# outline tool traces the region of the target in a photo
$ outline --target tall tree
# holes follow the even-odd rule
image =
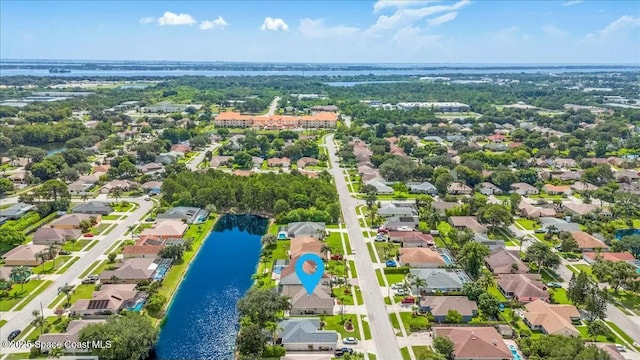
[[[484,258],[490,254],[489,248],[485,245],[477,242],[468,242],[463,246],[458,255],[459,260],[463,264],[464,268],[473,278],[477,278],[481,267],[484,262]]]
[[[444,336],[435,336],[432,343],[435,350],[439,353],[443,355],[449,360],[454,360],[454,345],[453,341],[449,338]]]

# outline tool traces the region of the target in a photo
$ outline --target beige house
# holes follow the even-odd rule
[[[103,323],[107,320],[71,320],[69,323],[65,332],[59,333],[49,333],[40,335],[38,340],[42,344],[55,344],[60,343],[66,346],[65,344],[71,344],[79,342],[80,331],[90,325]],[[65,352],[72,353],[82,352],[83,353],[90,350],[77,347],[68,346],[70,347],[65,347]],[[47,348],[43,348],[42,351],[48,350]]]
[[[96,226],[100,224],[101,220],[101,215],[97,214],[93,215],[87,214],[82,214],[77,213],[73,214],[66,214],[50,223],[50,227],[58,229],[76,229],[80,228],[80,223],[85,220],[90,221],[93,217],[96,222]]]
[[[475,233],[485,233],[487,230],[487,228],[478,222],[475,216],[451,216],[449,218],[449,222],[455,229],[461,230],[468,229]]]
[[[501,248],[489,255],[485,260],[487,268],[494,274],[505,274],[524,273],[528,273],[529,269],[525,263],[521,260],[517,250],[513,252],[510,251],[505,248]]]
[[[531,329],[535,330],[539,330],[546,334],[579,337],[580,334],[573,324],[580,322],[581,317],[576,307],[572,305],[562,305],[550,304],[541,300],[537,300],[525,305],[526,311],[524,315],[524,320]]]
[[[456,360],[513,360],[513,355],[507,347],[503,340],[501,335],[492,327],[433,327],[433,337],[440,336],[444,336],[450,338],[454,344],[454,356]]]
[[[291,306],[290,315],[295,316],[314,315],[318,314],[333,315],[334,311],[335,300],[331,295],[331,290],[330,286],[324,285],[318,285],[310,296],[301,285],[286,285],[282,287],[282,295],[286,296],[290,298]]]
[[[407,266],[417,268],[431,268],[444,267],[446,263],[441,255],[437,252],[427,247],[413,247],[409,248],[400,248],[400,262],[403,266]]]
[[[40,258],[36,258],[36,255],[47,250],[47,246],[41,245],[27,244],[29,245],[20,245],[11,250],[3,255],[2,254],[2,258],[6,266],[36,266],[42,263]]]
[[[136,284],[104,284],[100,290],[94,292],[91,299],[80,299],[76,301],[70,309],[71,313],[85,317],[94,317],[107,316],[115,314],[119,311],[128,307],[134,306],[139,293],[136,289]]]

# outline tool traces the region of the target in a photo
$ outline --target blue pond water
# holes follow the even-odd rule
[[[261,249],[260,238],[266,229],[268,223],[266,219],[252,216],[228,216],[221,218],[203,244],[181,284],[167,314],[156,348],[156,358],[163,360],[203,359],[222,360],[232,359],[238,325],[236,302],[248,289],[252,283],[251,277],[254,273]]]
[[[616,230],[614,235],[615,235],[616,240],[619,240],[623,238],[621,237],[627,236],[640,234],[640,229],[630,228],[628,229],[622,229]]]

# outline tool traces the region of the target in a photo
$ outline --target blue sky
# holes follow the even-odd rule
[[[0,59],[164,60],[203,61],[342,62],[451,63],[640,63],[640,1],[490,1],[486,0],[434,1],[407,0],[353,1],[99,1],[24,1],[0,0]]]

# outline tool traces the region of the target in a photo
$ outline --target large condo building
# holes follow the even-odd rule
[[[214,124],[221,127],[261,128],[271,129],[292,128],[332,128],[336,126],[337,120],[337,114],[330,112],[318,112],[313,115],[295,116],[283,115],[261,116],[245,115],[235,112],[222,112],[215,117]]]

